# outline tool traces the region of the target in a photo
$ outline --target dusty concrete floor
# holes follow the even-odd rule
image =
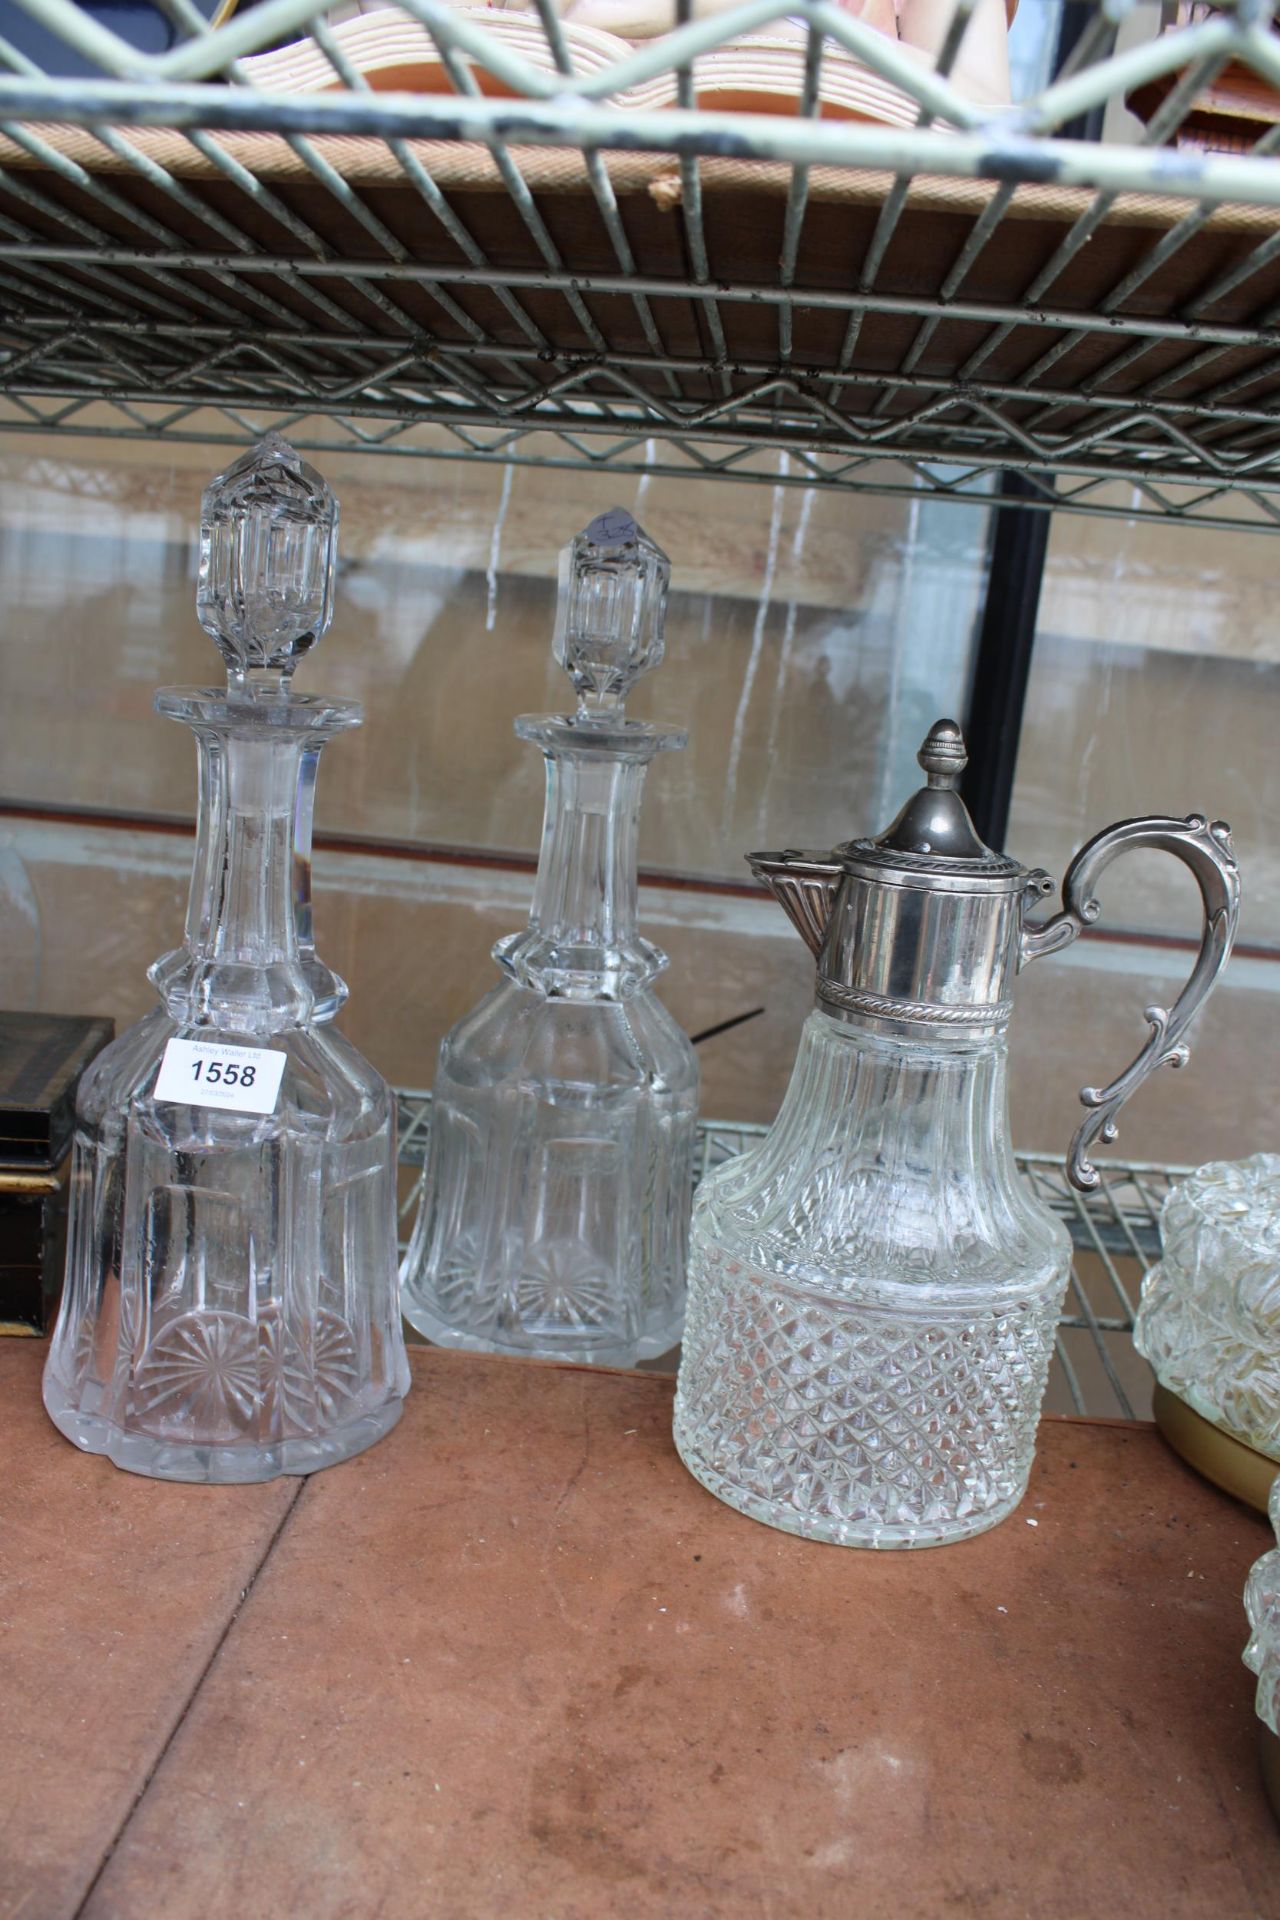
[[[1025,1504],[1002,1527],[942,1553],[849,1553],[779,1534],[721,1506],[686,1473],[672,1448],[669,1381],[419,1350],[403,1422],[369,1454],[303,1482],[198,1490],[139,1480],[66,1445],[39,1406],[37,1343],[13,1342],[0,1355],[0,1526],[21,1543],[22,1573],[6,1597],[4,1789],[7,1911],[58,1920],[152,1914],[187,1920],[224,1912],[476,1920],[506,1911],[587,1920],[834,1920],[956,1915],[1246,1920],[1273,1909],[1275,1832],[1258,1779],[1251,1676],[1241,1664],[1243,1579],[1271,1537],[1263,1520],[1196,1479],[1149,1429],[1046,1422]]]

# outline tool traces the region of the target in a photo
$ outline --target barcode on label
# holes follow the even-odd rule
[[[213,1041],[174,1039],[168,1041],[154,1091],[155,1099],[185,1105],[261,1114],[273,1113],[277,1103],[286,1057],[283,1051],[270,1048],[247,1048]]]

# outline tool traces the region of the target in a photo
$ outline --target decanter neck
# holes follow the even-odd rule
[[[530,919],[549,938],[605,949],[627,941],[635,930],[637,911],[637,844],[640,806],[647,767],[643,764],[604,760],[591,756],[548,756],[546,764],[546,802],[543,835]]]
[[[330,734],[359,722],[358,706],[275,693],[241,696],[166,690],[157,697],[157,710],[192,726],[200,762],[197,837],[184,945],[156,962],[149,974],[170,1016],[180,1024],[260,1036],[332,1017],[345,997],[345,987],[315,956],[311,930],[310,858],[314,784],[319,751]]]
[[[546,760],[546,801],[541,849],[528,928],[497,943],[493,957],[516,981],[547,996],[606,1001],[623,998],[650,982],[667,964],[666,955],[637,933],[637,839],[643,784],[650,760],[664,748],[683,745],[686,735],[633,722],[610,725],[525,717],[517,722],[517,733],[541,746]]]
[[[1001,1181],[1017,1182],[1008,1120],[1007,1045],[1004,1034],[938,1036],[914,1041],[873,1033],[817,1011],[809,1015],[784,1109],[817,1152],[835,1148],[875,1171],[898,1193],[940,1191],[943,1186],[994,1177]]]
[[[295,930],[300,962],[310,983],[314,998],[312,1023],[323,1023],[333,1018],[346,1002],[349,992],[346,982],[316,954],[312,897],[312,838],[315,788],[319,757],[326,737],[311,736],[302,746],[293,812],[294,834],[291,864]]]

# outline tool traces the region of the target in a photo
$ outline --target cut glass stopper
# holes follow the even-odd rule
[[[599,515],[560,552],[559,598],[553,648],[555,659],[569,675],[579,698],[579,714],[620,709],[635,678],[660,663],[664,652],[664,622],[671,563],[625,508],[611,508]]]
[[[273,432],[213,480],[203,494],[197,615],[218,645],[233,680],[260,669],[287,676],[328,628],[332,617],[339,503],[321,475],[303,461],[284,439]]]

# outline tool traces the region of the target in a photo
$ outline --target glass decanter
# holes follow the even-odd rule
[[[748,857],[818,956],[818,991],[780,1114],[765,1139],[701,1183],[693,1215],[687,1319],[675,1408],[675,1443],[692,1474],[732,1507],[785,1530],[848,1546],[928,1546],[962,1539],[1000,1522],[1023,1497],[1069,1266],[1069,1235],[1018,1176],[1008,1128],[1006,1034],[1016,968],[1064,946],[1098,915],[1094,886],[1104,868],[1126,847],[1163,848],[1186,861],[1199,883],[1207,916],[1199,961],[1173,1010],[1147,1009],[1152,1035],[1134,1063],[1109,1088],[1084,1090],[1090,1113],[1073,1142],[1069,1173],[1082,1190],[1098,1184],[1089,1146],[1114,1137],[1117,1110],[1155,1064],[1187,1058],[1181,1035],[1227,958],[1238,916],[1238,878],[1225,826],[1159,817],[1123,823],[1096,837],[1074,858],[1063,885],[1064,910],[1041,926],[1026,918],[1053,882],[983,845],[955,788],[966,759],[959,727],[945,720],[932,729],[919,756],[928,781],[880,839],[852,841],[828,854],[756,854]]]
[[[669,561],[627,512],[616,508],[599,516],[562,551],[554,657],[570,676],[579,700],[573,716],[521,716],[515,733],[540,748],[546,759],[546,810],[530,923],[492,949],[504,977],[445,1037],[440,1052],[422,1200],[402,1279],[402,1310],[413,1325],[438,1344],[624,1365],[662,1353],[678,1340],[682,1321],[698,1083],[694,1048],[651,989],[667,957],[637,932],[637,830],[644,777],[655,754],[685,745],[686,732],[626,718],[624,701],[635,678],[661,660]]]
[[[398,1420],[409,1381],[396,1295],[395,1110],[386,1083],[328,1022],[347,990],[313,951],[310,914],[311,815],[317,758],[327,738],[360,723],[358,704],[292,692],[291,673],[331,622],[338,505],[324,480],[274,435],[213,480],[203,499],[197,614],[227,662],[226,689],[162,689],[156,709],[193,729],[200,761],[197,839],[184,944],[149,970],[161,1004],[97,1057],[81,1082],[77,1103],[66,1286],[44,1378],[45,1405],[58,1428],[78,1445],[141,1474],[199,1482],[248,1482],[320,1468],[367,1448]]]

